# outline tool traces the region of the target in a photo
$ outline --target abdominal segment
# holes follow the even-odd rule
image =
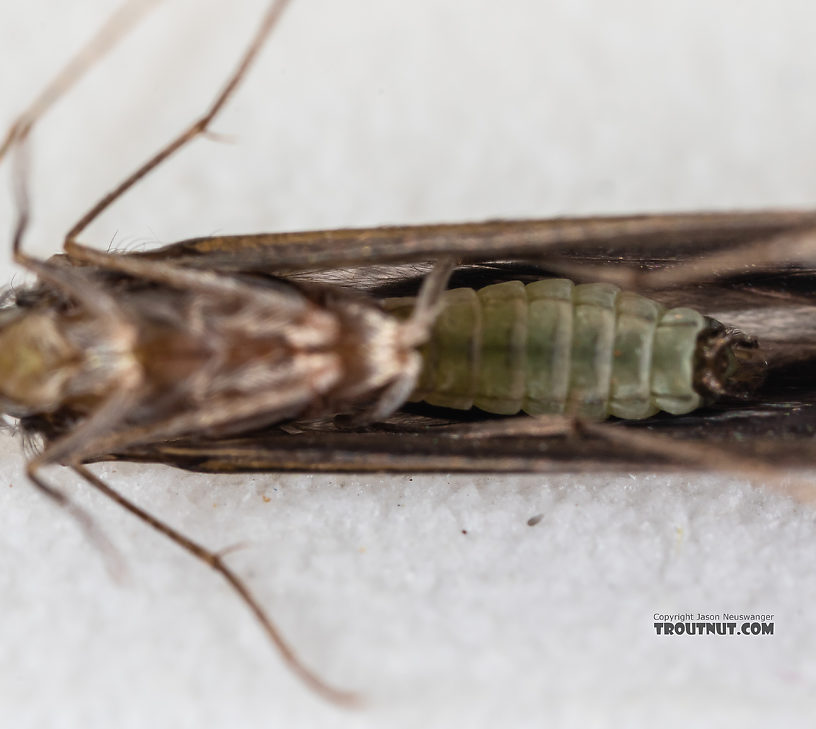
[[[548,279],[525,284],[519,281],[502,282],[479,289],[463,288],[445,291],[442,308],[423,350],[423,370],[412,398],[437,406],[461,409],[476,407],[490,413],[510,415],[522,412],[534,415],[566,413],[601,420],[611,415],[628,419],[645,418],[661,411],[682,415],[700,406],[704,399],[694,390],[697,337],[708,327],[708,319],[689,308],[665,309],[657,302],[606,283],[576,285],[565,279]],[[402,317],[411,311],[411,299],[387,299],[385,307]]]

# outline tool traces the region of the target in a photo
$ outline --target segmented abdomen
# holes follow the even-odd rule
[[[689,308],[664,309],[658,302],[605,283],[575,285],[566,279],[547,279],[525,285],[518,281],[503,282],[480,289],[461,288],[445,292],[442,310],[423,349],[424,366],[412,400],[423,400],[433,405],[461,409],[476,407],[495,414],[513,414],[523,411],[531,415],[569,413],[602,420],[610,415],[630,419],[645,418],[661,410],[676,414],[686,413],[702,405],[702,397],[693,389],[695,354],[698,336],[707,326],[706,318]],[[402,316],[410,311],[411,299],[386,300],[386,307]]]

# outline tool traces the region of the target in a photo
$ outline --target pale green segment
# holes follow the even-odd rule
[[[443,296],[443,306],[434,324],[432,335],[427,343],[422,347],[423,367],[419,380],[410,400],[415,401],[425,401],[435,406],[466,410],[474,407],[474,394],[478,389],[477,375],[480,368],[482,329],[482,309],[476,291],[470,287],[446,291]],[[388,299],[384,301],[385,308],[403,319],[408,319],[416,300],[410,297]]]
[[[565,279],[546,279],[526,285],[528,305],[527,376],[526,396],[522,410],[531,415],[555,414],[563,413],[569,387],[572,334],[573,330],[572,301],[574,283]]]
[[[641,419],[655,414],[659,409],[652,400],[651,389],[652,358],[655,332],[664,308],[660,304],[636,294],[625,292],[618,297],[610,389],[609,414],[626,419]]]
[[[480,367],[480,357],[482,328],[482,312],[476,292],[472,289],[457,289],[446,292],[443,309],[436,321],[433,336],[426,346],[426,363],[418,389],[424,393],[422,399],[433,405],[458,409],[470,409],[474,404],[474,393],[478,390],[477,377]]]
[[[570,383],[566,406],[566,412],[594,419],[606,419],[612,367],[612,354],[615,331],[615,309],[619,288],[610,284],[583,284],[575,287],[573,297],[573,338],[571,350]]]
[[[532,415],[567,413],[601,420],[610,415],[630,419],[645,418],[661,410],[680,415],[699,407],[703,400],[693,388],[696,339],[706,325],[704,317],[691,309],[673,309],[665,312],[658,303],[608,284],[576,284],[564,279],[547,279],[526,285],[514,280],[479,289],[457,289],[445,292],[442,309],[428,343],[422,349],[425,367],[411,400],[423,400],[433,405],[461,409],[475,406],[495,414],[515,414],[522,410]],[[413,306],[413,299],[387,299],[384,306],[398,316],[407,318]]]
[[[524,284],[518,281],[511,281],[485,287],[477,292],[482,310],[482,329],[481,360],[477,378],[477,384],[474,405],[485,411],[498,414],[515,414],[521,410],[525,395],[525,385],[527,334],[527,298]]]
[[[661,410],[674,414],[685,414],[697,408],[702,404],[702,398],[693,388],[695,351],[698,335],[706,327],[705,318],[699,313],[689,308],[676,308],[664,313],[656,332],[652,362],[652,377],[651,390],[655,405]]]

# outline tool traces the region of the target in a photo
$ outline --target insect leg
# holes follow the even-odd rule
[[[82,445],[73,455],[74,460],[82,460],[123,451],[137,445],[175,439],[189,433],[204,433],[235,423],[240,423],[258,417],[271,421],[279,420],[296,414],[313,399],[314,394],[308,383],[310,372],[301,377],[301,381],[284,383],[270,392],[256,393],[240,397],[222,398],[208,403],[206,409],[186,412],[149,425],[131,427],[112,433],[100,435]]]
[[[69,254],[75,259],[109,270],[114,270],[139,278],[145,279],[177,288],[224,296],[238,297],[245,301],[255,301],[268,305],[270,300],[270,294],[267,290],[245,284],[234,276],[224,275],[214,271],[191,269],[178,265],[142,259],[99,251],[72,241]],[[40,275],[40,271],[47,268],[47,264],[39,263],[19,254],[24,259],[19,261]],[[293,311],[300,310],[301,299],[290,299],[290,305],[294,307]],[[288,303],[284,297],[277,297],[279,301],[278,305],[282,307]]]
[[[810,264],[816,263],[816,227],[808,227],[763,238],[751,243],[740,245],[657,271],[636,275],[633,282],[637,286],[648,288],[662,288],[690,283],[697,283],[724,276],[743,273],[757,268],[778,267],[780,262]]]
[[[256,618],[269,638],[275,646],[289,668],[317,693],[338,704],[348,705],[356,703],[357,698],[355,694],[337,689],[329,685],[303,664],[243,580],[223,562],[222,554],[209,550],[130,501],[109,486],[84,466],[74,463],[70,467],[96,489],[157,531],[165,535],[169,539],[220,574]]]
[[[714,446],[706,443],[685,441],[646,431],[640,431],[581,420],[577,422],[578,431],[601,438],[613,443],[618,443],[621,447],[664,457],[677,464],[695,466],[704,465],[711,470],[736,474],[746,477],[752,482],[774,487],[790,497],[802,503],[813,503],[816,498],[816,486],[811,480],[791,480],[789,473],[764,460],[747,457],[731,452],[726,448]]]
[[[428,338],[431,328],[439,313],[442,301],[442,296],[447,286],[455,264],[453,258],[445,257],[438,261],[430,273],[425,277],[417,297],[413,311],[403,326],[402,333],[407,338],[409,344],[416,345],[424,343]]]
[[[779,268],[780,263],[797,263],[813,265],[816,261],[816,228],[812,224],[780,232],[760,233],[750,240],[740,241],[720,250],[707,251],[703,247],[693,256],[680,263],[669,265],[653,271],[643,271],[639,260],[633,260],[627,265],[594,264],[585,260],[577,260],[557,255],[548,255],[546,261],[547,272],[582,281],[604,281],[629,290],[660,289],[704,282],[733,275],[745,274],[750,271]]]
[[[160,0],[129,0],[114,13],[83,48],[76,54],[39,94],[35,99],[12,123],[0,145],[0,162],[10,149],[24,142],[37,122],[59,98],[65,95],[75,83],[125,36],[147,12],[157,5]]]
[[[509,438],[529,436],[542,438],[559,437],[578,439],[587,436],[603,440],[633,455],[656,456],[679,466],[703,467],[710,470],[742,476],[759,485],[770,486],[801,503],[813,503],[816,499],[816,484],[812,481],[791,478],[788,472],[761,458],[746,456],[716,445],[673,438],[652,432],[605,423],[597,423],[574,417],[553,415],[536,417],[514,417],[501,420],[469,423],[454,423],[433,427],[434,434],[455,439]],[[414,432],[408,427],[400,424],[398,432]],[[382,430],[390,430],[388,423],[378,426]]]
[[[87,226],[117,199],[165,160],[192,140],[208,130],[208,126],[234,92],[258,54],[280,17],[289,0],[273,0],[243,56],[233,71],[224,87],[204,114],[101,199],[87,212],[82,216],[66,235],[64,243],[65,252],[82,259],[82,247],[77,244],[75,239]]]
[[[413,391],[421,371],[422,363],[420,357],[413,357],[405,367],[401,375],[384,389],[370,406],[363,410],[352,415],[339,415],[334,418],[334,423],[342,429],[357,428],[376,423],[389,417],[407,401]]]
[[[90,285],[86,280],[69,269],[64,269],[47,261],[41,261],[31,257],[21,251],[15,251],[14,260],[37,275],[41,281],[46,281],[73,299],[102,322],[109,326],[111,341],[123,344],[131,342],[135,337],[132,327],[124,321],[114,298],[97,286]]]
[[[26,141],[36,122],[45,114],[52,104],[62,96],[97,62],[123,38],[152,7],[158,4],[158,0],[131,0],[114,13],[92,38],[35,99],[30,106],[17,117],[8,130],[0,148],[0,162],[11,149],[16,149],[14,175],[17,218],[13,235],[13,250],[15,258],[19,257],[23,238],[30,218],[30,204],[27,192],[28,176],[27,156],[25,152]]]
[[[406,347],[416,347],[424,343],[429,338],[433,324],[440,310],[442,296],[445,290],[454,267],[454,262],[452,258],[445,257],[440,260],[425,278],[420,289],[411,316],[401,325],[400,335],[404,340]],[[351,416],[340,416],[334,421],[342,427],[358,427],[380,421],[389,417],[407,401],[415,387],[422,368],[422,362],[419,356],[414,355],[406,364],[400,376],[382,391],[376,401],[364,410]]]
[[[38,472],[43,466],[60,462],[74,456],[90,443],[101,432],[107,431],[121,416],[121,412],[126,412],[132,402],[132,391],[126,379],[119,390],[104,403],[78,427],[49,444],[41,453],[29,461],[26,467],[27,476],[39,491],[50,498],[63,508],[77,521],[92,543],[96,544],[107,559],[109,571],[116,576],[122,573],[122,562],[113,546],[96,525],[92,517],[63,493],[50,486],[40,477]]]
[[[45,465],[61,463],[77,457],[81,458],[83,454],[96,451],[95,444],[99,439],[110,437],[108,434],[122,418],[122,414],[127,412],[132,407],[138,387],[138,373],[134,371],[129,378],[126,374],[117,385],[116,391],[75,428],[48,444],[42,452],[31,460],[28,465],[29,469],[36,470]]]
[[[107,570],[116,581],[126,572],[124,560],[119,552],[90,514],[67,495],[47,483],[38,473],[38,464],[28,463],[26,469],[26,476],[36,489],[66,511],[79,525],[88,540],[97,547],[104,558]]]
[[[435,432],[440,432],[449,437],[464,438],[482,438],[528,436],[544,437],[575,436],[579,433],[578,428],[578,420],[574,417],[563,415],[543,415],[534,417],[524,416],[485,421],[466,423],[453,423],[433,427]]]

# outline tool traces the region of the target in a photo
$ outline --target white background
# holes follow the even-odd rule
[[[285,669],[249,615],[215,575],[56,468],[49,477],[89,508],[128,562],[128,578],[117,585],[72,521],[38,496],[22,477],[19,441],[0,440],[0,710],[3,726],[129,727],[390,726],[727,726],[806,725],[816,709],[815,516],[813,509],[741,482],[701,475],[535,476],[206,476],[129,464],[96,467],[99,474],[172,524],[216,549],[239,542],[247,546],[230,557],[307,663],[333,682],[362,692],[367,707],[351,713],[323,704]],[[684,3],[442,0],[296,0],[261,62],[213,128],[234,138],[232,145],[198,141],[112,208],[84,237],[98,246],[128,247],[214,233],[591,213],[813,205],[816,198],[814,5],[805,1],[688,0]],[[34,219],[27,248],[42,255],[58,251],[61,235],[96,198],[205,107],[253,28],[264,2],[177,1],[164,6],[50,115],[34,136]],[[5,125],[107,15],[108,1],[4,4],[0,25],[0,119]],[[776,635],[763,638],[657,638],[652,627],[653,612],[774,612]],[[11,206],[1,194],[0,219],[11,230]]]

